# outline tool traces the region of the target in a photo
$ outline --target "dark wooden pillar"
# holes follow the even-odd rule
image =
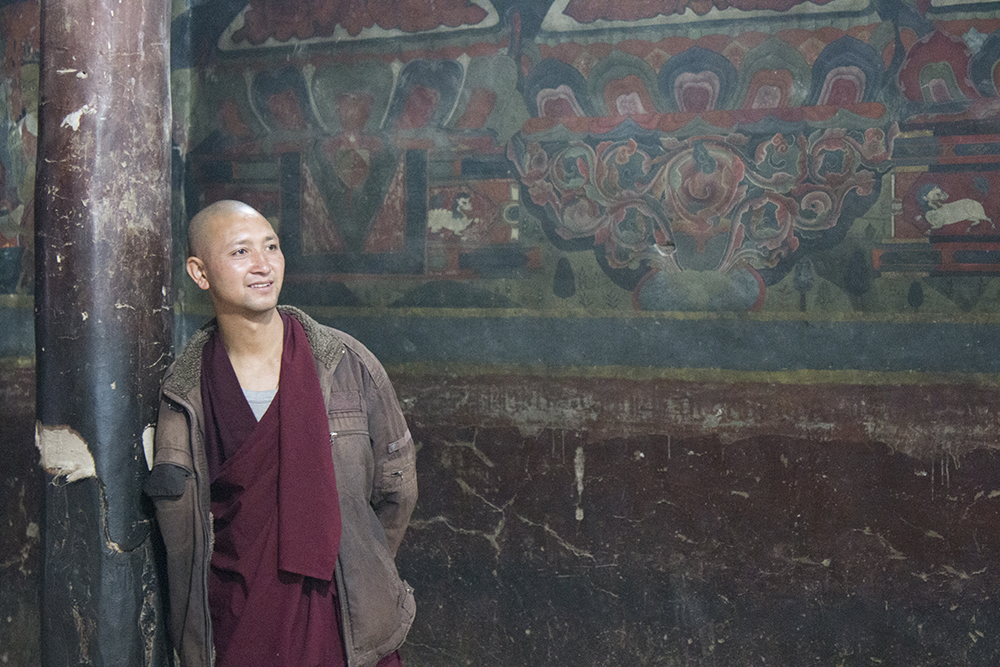
[[[36,199],[36,268],[37,442],[46,473],[42,650],[44,665],[150,665],[166,663],[165,634],[151,540],[150,509],[140,492],[147,470],[143,444],[154,424],[158,381],[168,357],[172,316],[170,293],[170,184],[169,3],[162,0],[42,0],[40,126]]]

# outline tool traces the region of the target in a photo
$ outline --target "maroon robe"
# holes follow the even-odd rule
[[[345,651],[333,577],[340,537],[340,516],[325,407],[309,344],[301,326],[295,318],[285,317],[280,379],[277,394],[259,423],[254,419],[218,333],[205,346],[202,361],[202,386],[206,420],[206,441],[212,477],[211,500],[215,537],[209,580],[209,598],[218,666],[271,665],[340,667],[346,664]]]
[[[211,505],[215,538],[209,577],[209,598],[217,667],[264,665],[299,667],[341,667],[346,664],[342,622],[333,578],[341,530],[339,507],[326,412],[310,346],[301,325],[295,318],[283,314],[284,339],[278,392],[259,423],[245,398],[218,332],[211,337],[202,353],[202,393],[211,484]],[[402,667],[399,653],[394,652],[380,660],[377,667]]]

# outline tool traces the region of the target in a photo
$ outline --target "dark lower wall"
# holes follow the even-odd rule
[[[1000,501],[1000,455],[993,435],[959,453],[949,453],[949,422],[967,420],[969,406],[995,404],[998,390],[954,387],[828,388],[832,410],[853,392],[860,420],[812,437],[782,435],[759,428],[692,428],[665,411],[657,433],[642,409],[614,411],[635,400],[656,411],[671,401],[687,402],[691,411],[714,402],[738,413],[771,410],[777,415],[807,414],[823,409],[823,390],[813,387],[717,386],[607,380],[394,376],[417,442],[421,498],[397,562],[418,593],[418,617],[403,654],[411,666],[808,664],[985,665],[1000,661],[1000,617],[993,596],[999,582],[994,568]],[[899,436],[910,422],[909,454],[865,434],[864,404],[885,412],[884,422]],[[559,423],[573,402],[589,419]],[[979,426],[992,428],[990,415],[982,414]]]
[[[418,595],[418,617],[403,652],[408,667],[543,665],[671,665],[804,664],[985,665],[1000,662],[1000,616],[994,600],[1000,577],[993,566],[1000,543],[1000,460],[992,408],[1000,398],[997,386],[947,385],[839,385],[725,384],[615,378],[437,374],[389,368],[418,446],[420,499],[397,562]],[[0,662],[16,665],[38,665],[41,481],[33,439],[34,372],[32,368],[0,368],[0,435],[4,481],[0,491]]]
[[[43,479],[34,440],[35,385],[34,368],[0,367],[0,485],[0,665],[40,665],[40,606],[41,560],[40,536],[42,517]]]
[[[1000,426],[995,411],[1000,402],[1000,386],[983,375],[981,383],[925,384],[888,383],[891,374],[873,374],[881,382],[847,382],[851,374],[841,374],[842,382],[813,383],[782,381],[784,374],[760,374],[774,381],[726,381],[720,376],[735,377],[735,373],[720,373],[719,380],[629,379],[631,373],[642,376],[642,369],[594,369],[587,377],[573,376],[557,369],[498,375],[428,374],[390,365],[390,374],[395,379],[404,408],[416,425],[431,428],[453,426],[512,427],[529,436],[546,429],[588,433],[592,441],[650,436],[681,438],[712,437],[729,444],[755,437],[787,437],[816,443],[851,442],[880,442],[895,450],[928,462],[945,455],[955,457],[980,448],[996,449],[1000,443]]]

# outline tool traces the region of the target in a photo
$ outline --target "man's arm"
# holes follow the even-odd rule
[[[395,556],[416,503],[418,493],[416,476],[415,447],[392,386],[380,364],[372,370],[371,384],[366,392],[369,427],[375,465],[371,504],[385,531],[390,552]]]
[[[415,466],[415,448],[408,429],[402,438],[389,444],[390,455],[382,466],[382,483],[375,495],[380,501],[373,503],[374,510],[385,531],[390,552],[395,555],[402,540],[417,499],[417,484]]]

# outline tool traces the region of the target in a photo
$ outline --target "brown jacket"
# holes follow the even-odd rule
[[[281,305],[278,309],[299,319],[311,345],[327,409],[342,521],[342,536],[335,577],[342,614],[348,667],[369,667],[403,643],[416,611],[412,590],[397,574],[394,559],[417,498],[414,445],[388,378],[379,361],[358,341],[344,333],[319,324],[299,310]],[[213,541],[200,379],[202,348],[215,327],[214,321],[197,331],[163,379],[155,444],[154,465],[145,489],[155,504],[157,522],[166,545],[171,638],[183,667],[206,667],[214,663],[207,583]]]

